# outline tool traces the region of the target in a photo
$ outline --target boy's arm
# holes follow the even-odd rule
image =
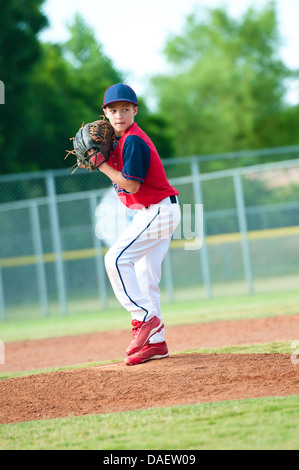
[[[109,177],[112,182],[116,183],[116,184],[130,193],[133,194],[137,193],[140,187],[141,183],[137,181],[124,178],[121,172],[111,167],[106,163],[102,163],[99,167],[98,169],[108,177]]]

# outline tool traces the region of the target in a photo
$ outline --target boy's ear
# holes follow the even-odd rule
[[[138,112],[138,106],[134,106],[134,116],[136,116]]]

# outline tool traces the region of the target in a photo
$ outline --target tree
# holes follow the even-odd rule
[[[157,149],[159,154],[162,159],[171,158],[175,155],[174,143],[174,132],[172,128],[168,119],[159,112],[151,112],[147,106],[146,101],[142,97],[138,97],[138,102],[139,106],[138,113],[135,119],[138,125],[146,132],[153,142]]]
[[[74,67],[76,80],[73,80],[73,96],[80,97],[83,89],[89,104],[94,103],[98,113],[100,101],[103,97],[105,89],[114,84],[123,81],[124,77],[121,73],[114,70],[111,62],[102,52],[101,46],[96,42],[93,30],[86,25],[80,15],[76,15],[74,23],[70,27],[71,38],[65,45],[63,49],[65,56]],[[159,113],[151,113],[149,110],[145,101],[142,97],[138,97],[139,109],[136,119],[137,123],[150,135],[160,153],[162,158],[172,157],[174,152],[173,143],[172,145],[173,136],[170,130],[169,121]],[[90,119],[94,118],[95,114],[94,112]]]
[[[193,13],[187,17],[183,33],[170,38],[165,47],[165,57],[172,67],[172,72],[168,75],[153,77],[152,84],[157,95],[160,109],[169,119],[176,130],[175,145],[179,156],[217,153],[285,145],[287,140],[292,144],[295,136],[280,128],[280,124],[291,119],[284,99],[285,93],[285,80],[294,74],[282,62],[279,56],[280,41],[275,6],[271,1],[266,8],[259,12],[251,7],[239,20],[230,18],[224,8],[210,9],[206,10],[206,17],[201,17],[202,11]],[[288,119],[282,119],[287,112]],[[295,115],[298,120],[298,109]]]
[[[67,165],[64,160],[66,150],[73,146],[70,140],[82,124],[82,121],[89,122],[96,120],[102,114],[101,102],[105,89],[112,83],[122,81],[122,75],[114,68],[110,59],[103,54],[101,47],[97,42],[93,31],[83,20],[80,15],[76,15],[69,27],[70,38],[66,43],[54,44],[49,43],[43,44],[43,55],[41,59],[36,65],[31,77],[31,104],[27,111],[27,129],[26,136],[23,141],[23,150],[28,160],[18,167],[18,171],[28,171],[63,168]]]
[[[19,172],[63,168],[73,165],[74,161],[69,156],[69,162],[64,162],[65,150],[71,149],[73,144],[70,140],[75,134],[83,122],[92,122],[104,114],[101,107],[105,89],[111,85],[123,81],[123,76],[121,72],[115,69],[111,60],[103,53],[101,45],[97,41],[93,30],[86,24],[81,16],[76,14],[69,26],[70,39],[63,43],[54,44],[50,43],[42,44],[40,57],[28,75],[28,84],[26,96],[27,104],[22,111],[22,125],[19,130],[17,144],[14,150],[15,157],[12,164],[1,170]],[[150,113],[144,101],[140,96],[140,111],[136,120],[151,135],[163,157],[172,156],[173,148],[171,144],[172,140],[166,119],[158,114]]]
[[[25,111],[28,104],[28,98],[29,78],[33,67],[40,57],[41,50],[37,35],[47,24],[47,20],[40,10],[44,0],[12,0],[1,3],[0,28],[0,79],[5,83],[5,105],[0,106],[0,140],[1,172],[12,171],[18,167],[18,156],[21,149],[22,135]]]

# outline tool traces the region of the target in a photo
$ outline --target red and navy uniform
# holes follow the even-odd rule
[[[114,184],[115,189],[122,203],[131,208],[147,207],[158,203],[166,197],[179,194],[177,190],[169,184],[161,159],[152,141],[142,129],[134,122],[120,139],[116,148],[112,151],[108,164],[113,168],[121,172],[124,178],[141,182],[140,188],[136,194],[130,194],[118,185]]]

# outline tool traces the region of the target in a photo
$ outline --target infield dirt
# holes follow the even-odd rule
[[[5,344],[6,365],[0,365],[0,372],[26,371],[74,365],[74,369],[0,380],[0,424],[61,417],[108,413],[153,407],[269,396],[282,396],[299,394],[299,365],[292,364],[290,354],[179,354],[178,352],[193,349],[298,340],[299,324],[299,315],[293,315],[261,319],[207,323],[168,327],[166,339],[170,350],[170,358],[152,362],[133,367],[125,366],[122,359],[130,337],[129,331],[115,331],[10,343]],[[119,360],[112,364],[78,369],[75,365],[89,362]]]

